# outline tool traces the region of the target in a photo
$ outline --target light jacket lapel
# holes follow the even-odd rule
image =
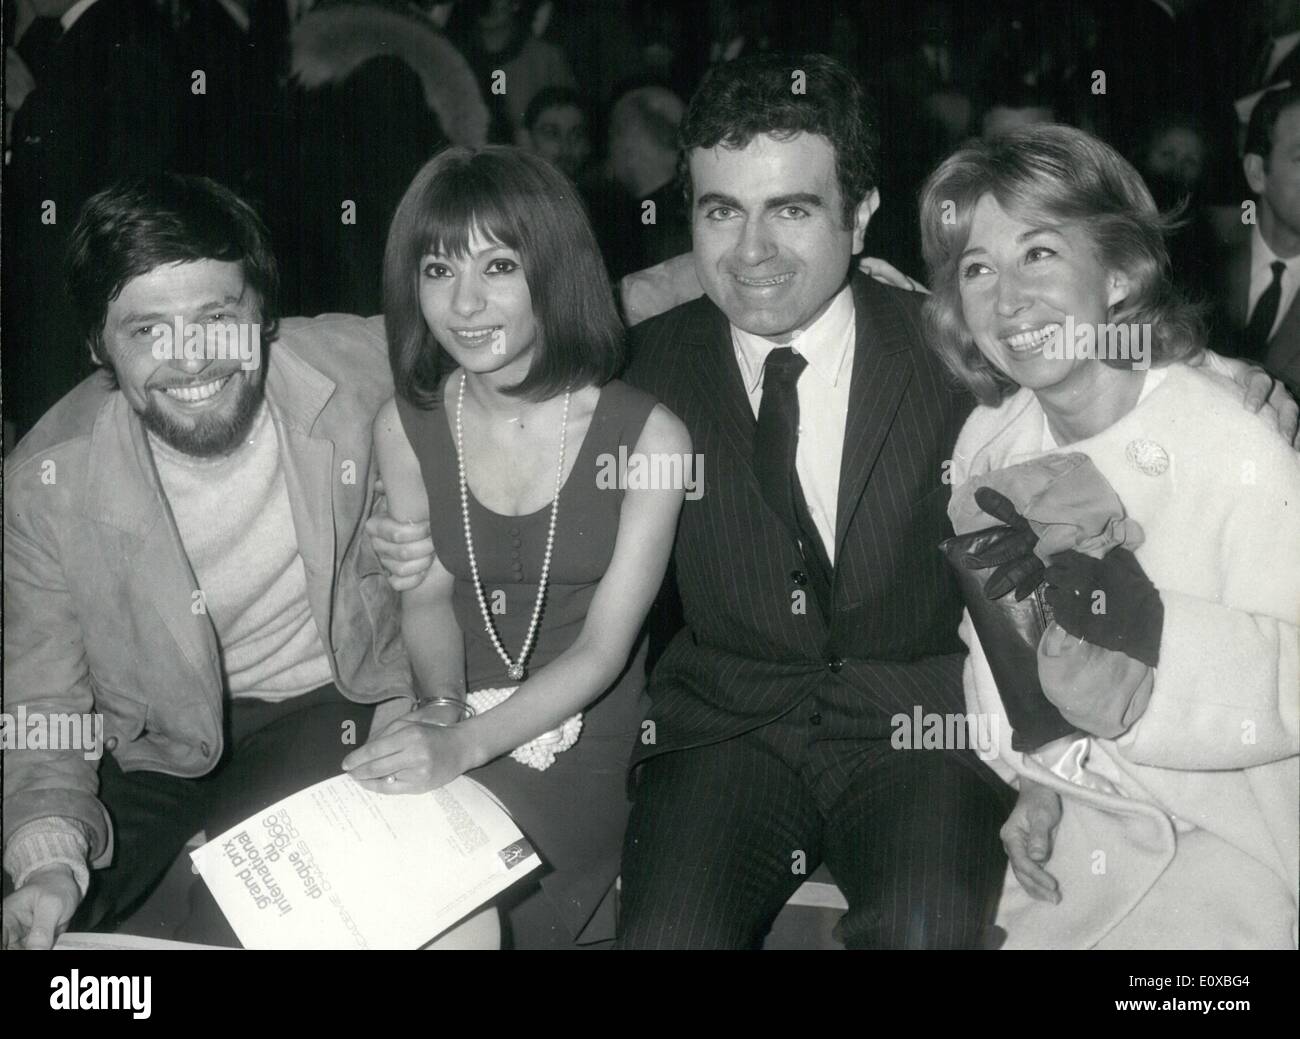
[[[836,527],[836,560],[840,559],[845,537],[911,376],[909,325],[900,307],[885,292],[878,292],[864,275],[855,272],[852,282],[855,312],[855,348],[838,495]]]
[[[287,345],[279,341],[271,347],[266,393],[280,442],[282,463],[300,555],[306,572],[309,603],[323,635],[331,630],[333,614],[333,588],[335,571],[337,486],[344,477],[343,462],[352,461],[356,473],[366,473],[367,459],[335,459],[335,438],[324,409],[337,388],[334,382],[298,357]]]
[[[130,581],[144,583],[150,592],[141,599],[153,605],[187,663],[205,683],[208,693],[220,702],[221,682],[217,644],[211,623],[193,610],[193,593],[199,586],[182,543],[155,467],[144,428],[123,394],[117,392],[95,420],[89,452],[89,478],[85,489],[86,515],[127,535],[128,555],[119,563]]]

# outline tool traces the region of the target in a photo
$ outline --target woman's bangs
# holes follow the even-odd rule
[[[422,244],[424,254],[449,256],[463,261],[470,253],[470,243],[475,237],[518,251],[520,246],[520,234],[516,222],[500,203],[499,196],[485,178],[475,176],[467,169],[451,171],[431,182],[427,203],[420,211],[420,226],[413,240]]]

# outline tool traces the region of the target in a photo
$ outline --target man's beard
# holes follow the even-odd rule
[[[239,381],[238,396],[232,409],[224,415],[201,417],[196,423],[186,424],[174,418],[152,396],[146,409],[140,417],[147,429],[170,447],[187,455],[202,458],[213,458],[231,453],[242,443],[252,426],[264,399],[264,380],[262,370],[253,378],[244,378],[239,371],[230,376]]]

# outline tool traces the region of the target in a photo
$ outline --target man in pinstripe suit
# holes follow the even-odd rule
[[[875,185],[879,143],[859,86],[843,67],[821,55],[793,60],[764,56],[717,66],[692,101],[681,134],[691,183],[694,253],[705,295],[633,328],[630,381],[654,394],[686,422],[708,471],[704,495],[684,508],[674,560],[686,622],[657,665],[650,687],[654,705],[635,759],[633,812],[623,852],[623,947],[755,947],[778,911],[818,862],[828,865],[851,905],[841,928],[847,946],[870,948],[958,948],[985,945],[1006,863],[998,831],[1010,808],[1009,793],[970,749],[893,749],[893,719],[904,714],[962,714],[960,602],[935,546],[948,532],[944,464],[972,402],[948,381],[922,341],[919,297],[849,272],[879,198]]]

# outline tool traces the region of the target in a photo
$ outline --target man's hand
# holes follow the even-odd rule
[[[55,864],[33,872],[23,885],[3,901],[3,948],[8,949],[50,949],[59,935],[65,930],[81,900],[81,892],[72,870],[65,864]]]
[[[1300,406],[1291,396],[1282,382],[1271,377],[1264,369],[1235,358],[1226,358],[1216,355],[1218,364],[1227,369],[1236,383],[1245,390],[1243,405],[1250,413],[1261,413],[1267,409],[1274,421],[1280,434],[1299,451],[1300,449]],[[1191,362],[1195,367],[1201,360]]]
[[[1060,796],[1049,787],[1034,782],[1022,776],[1019,797],[1000,834],[1013,871],[1022,888],[1034,899],[1058,904],[1061,897],[1057,881],[1043,866],[1051,857],[1055,832],[1063,814]]]
[[[1298,450],[1300,450],[1300,406],[1290,395],[1281,381],[1274,379],[1263,369],[1249,366],[1237,381],[1246,388],[1245,407],[1252,412],[1261,412],[1266,408],[1271,412],[1280,434]]]
[[[404,523],[389,517],[382,481],[376,481],[376,490],[381,495],[365,525],[365,531],[388,576],[389,585],[398,593],[419,586],[436,556],[428,522],[416,523]]]
[[[924,285],[905,275],[892,265],[882,259],[871,257],[864,257],[859,260],[858,267],[862,272],[875,280],[897,288],[929,294],[929,290]]]

